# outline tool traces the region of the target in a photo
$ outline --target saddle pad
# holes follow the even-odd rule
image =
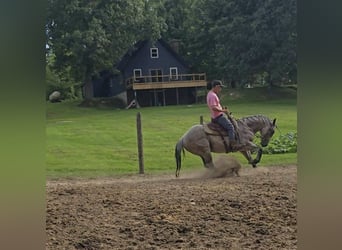
[[[212,135],[219,135],[228,136],[228,134],[226,130],[224,129],[218,124],[211,122],[209,123],[203,124],[204,129],[205,133]]]

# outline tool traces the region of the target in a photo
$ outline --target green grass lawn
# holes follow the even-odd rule
[[[174,148],[177,141],[191,126],[200,122],[200,116],[203,116],[205,122],[209,120],[209,111],[205,104],[186,105],[180,106],[152,107],[126,110],[113,108],[102,109],[78,107],[79,102],[66,101],[59,103],[47,103],[46,116],[46,169],[47,177],[51,178],[80,176],[91,177],[138,173],[137,135],[136,126],[136,120],[137,112],[141,112],[143,136],[145,173],[173,173],[175,169]],[[255,95],[263,97],[255,91],[250,98],[245,94],[237,98],[225,91],[222,96],[222,104],[228,106],[236,119],[246,115],[261,114],[267,115],[272,119],[277,117],[277,123],[280,130],[275,131],[274,139],[282,133],[297,132],[297,111],[295,98],[255,98]],[[297,163],[297,153],[285,153],[287,154],[263,155],[260,166],[280,165]],[[203,168],[202,162],[199,157],[187,152],[183,160],[182,171]],[[243,165],[247,166],[246,161],[240,153],[232,153],[239,159]]]

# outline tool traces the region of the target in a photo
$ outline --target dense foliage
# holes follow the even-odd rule
[[[287,134],[281,135],[277,138],[273,138],[270,142],[269,145],[262,151],[266,154],[271,154],[290,153],[296,153],[297,151],[297,132],[288,132]]]
[[[187,13],[177,11],[175,16],[166,19],[169,28],[164,36],[170,36],[182,40],[182,51],[193,64],[196,69],[207,73],[210,78],[219,78],[227,81],[233,85],[241,85],[248,82],[266,82],[270,84],[296,82],[296,1],[266,0],[257,1],[249,0],[200,0],[196,1],[166,1],[175,3],[170,8],[180,9],[185,8],[191,8],[192,12],[188,13],[188,18],[178,18],[179,13]]]
[[[46,30],[47,36],[47,63],[50,73],[60,78],[60,85],[67,85],[66,89],[73,91],[103,69],[116,70],[114,66],[128,49],[137,41],[145,39],[156,39],[161,37],[168,41],[175,38],[179,43],[179,52],[191,64],[193,71],[207,73],[209,79],[218,78],[235,87],[248,83],[255,83],[271,85],[283,83],[297,83],[296,74],[297,70],[296,59],[296,1],[266,0],[255,1],[251,0],[117,0],[113,1],[103,0],[96,1],[60,0],[49,0],[48,5]],[[50,81],[48,89],[54,88]]]

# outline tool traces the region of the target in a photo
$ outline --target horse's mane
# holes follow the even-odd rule
[[[252,115],[240,118],[240,119],[237,120],[245,124],[249,127],[253,126],[272,126],[272,123],[270,119],[264,115],[258,114],[256,115]]]
[[[252,141],[254,137],[254,134],[252,130],[248,127],[246,123],[245,123],[240,120],[236,120],[237,122],[237,131],[239,136],[240,142]]]
[[[259,115],[252,115],[244,117],[241,118],[236,120],[237,122],[238,132],[240,137],[240,141],[242,142],[247,141],[251,141],[253,140],[255,131],[253,131],[254,126],[256,127],[265,126],[265,125],[269,126],[272,124],[269,118],[263,115],[257,114]]]

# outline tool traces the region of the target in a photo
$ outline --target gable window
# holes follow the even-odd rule
[[[177,80],[178,78],[178,68],[176,67],[170,67],[170,79],[173,80]]]
[[[136,82],[141,82],[142,80],[142,76],[141,78],[142,74],[142,70],[140,69],[135,69],[133,70],[134,80]]]
[[[150,54],[151,58],[159,58],[159,55],[158,48],[150,48]]]

